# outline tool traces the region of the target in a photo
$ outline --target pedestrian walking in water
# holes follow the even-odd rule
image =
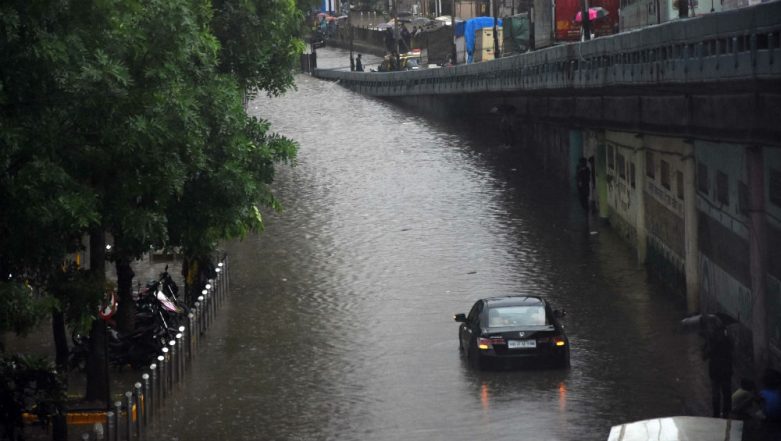
[[[358,71],[363,72],[362,55],[358,53],[357,58],[355,64],[355,71]]]
[[[725,327],[720,325],[708,333],[705,345],[703,349],[703,356],[708,362],[708,370],[711,383],[713,417],[729,417],[731,410],[732,397],[731,396],[731,380],[733,372],[733,345]]]
[[[581,157],[576,171],[576,184],[580,203],[584,210],[589,211],[589,199],[591,184],[591,172],[587,164],[587,161],[585,157]]]

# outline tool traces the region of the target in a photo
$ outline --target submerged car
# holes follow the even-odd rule
[[[538,362],[559,367],[568,367],[570,363],[570,354],[569,341],[559,320],[566,314],[562,311],[554,310],[546,300],[537,296],[503,296],[480,299],[473,306],[468,315],[461,313],[454,316],[455,321],[461,323],[459,327],[459,348],[472,366],[481,369],[486,367],[493,362]]]

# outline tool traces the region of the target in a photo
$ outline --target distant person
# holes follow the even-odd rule
[[[741,379],[739,388],[732,394],[731,401],[732,412],[731,416],[733,419],[746,420],[756,418],[760,415],[759,396],[758,396],[755,383],[748,378]]]
[[[733,344],[724,326],[719,326],[708,334],[705,345],[703,349],[703,358],[708,360],[708,371],[711,382],[712,402],[713,417],[719,418],[720,417],[728,418],[731,412],[731,405],[732,401],[731,392],[731,380],[733,372],[732,360],[733,356]]]
[[[401,40],[403,43],[403,48],[402,52],[407,52],[411,50],[411,34],[407,28],[406,26],[402,25],[401,28]]]
[[[590,171],[591,176],[590,189],[590,193],[589,204],[592,211],[596,212],[597,208],[596,187],[596,175],[595,158],[593,155],[588,158],[588,164]]]
[[[394,53],[395,51],[395,39],[393,30],[389,27],[387,27],[385,33],[385,43],[387,51],[387,52]]]
[[[587,161],[585,157],[581,157],[576,170],[576,184],[580,203],[584,210],[589,211],[589,199],[591,183],[591,173],[587,164]]]
[[[767,369],[763,376],[762,383],[763,387],[759,393],[760,405],[766,421],[772,422],[781,423],[781,373],[772,369]]]
[[[355,63],[355,71],[363,72],[364,68],[363,69],[362,59],[362,55],[360,54],[358,54]]]

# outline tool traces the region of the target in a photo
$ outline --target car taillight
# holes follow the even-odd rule
[[[477,345],[479,349],[484,350],[493,349],[493,345],[502,345],[506,344],[506,343],[503,337],[492,337],[490,338],[478,338]]]
[[[566,342],[564,338],[558,337],[556,337],[553,339],[555,346],[560,347],[562,347],[566,345]]]

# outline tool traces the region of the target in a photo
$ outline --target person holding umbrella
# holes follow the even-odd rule
[[[703,348],[703,358],[708,360],[708,371],[711,384],[713,417],[719,417],[728,418],[731,412],[731,381],[733,373],[733,343],[727,331],[725,324],[720,320],[711,320],[705,327],[705,344]]]
[[[682,332],[697,332],[705,341],[703,348],[703,359],[708,360],[708,371],[711,384],[713,416],[728,418],[732,408],[731,395],[731,380],[733,372],[733,343],[727,331],[727,326],[738,323],[733,317],[723,313],[706,313],[684,318],[680,323]]]

